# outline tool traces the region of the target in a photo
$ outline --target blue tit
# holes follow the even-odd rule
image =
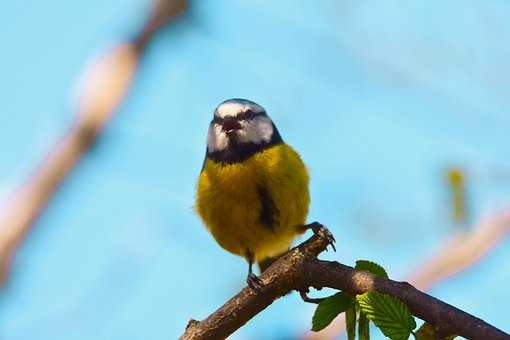
[[[216,109],[208,130],[206,156],[197,183],[195,208],[208,230],[220,246],[231,253],[244,257],[249,265],[247,282],[253,289],[260,280],[253,272],[252,265],[256,260],[262,272],[277,258],[288,250],[295,237],[303,233],[310,202],[308,171],[298,153],[289,145],[284,142],[274,123],[263,108],[254,102],[243,99],[231,99],[221,103]]]

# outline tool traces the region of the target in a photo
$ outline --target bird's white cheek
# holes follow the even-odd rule
[[[259,143],[256,131],[254,127],[251,123],[245,121],[241,123],[242,128],[238,131],[237,130],[237,135],[238,139],[243,143],[247,143],[250,142],[255,143]]]
[[[242,122],[242,129],[237,132],[237,134],[241,142],[248,143],[254,143],[258,144],[270,142],[273,134],[273,128],[270,120],[264,117],[260,117],[262,118],[257,118],[251,121],[246,122]]]
[[[238,135],[240,141],[244,143],[253,143],[257,144],[266,143],[270,142],[273,135],[273,126],[270,119],[264,117],[260,117],[248,122],[241,122],[242,129],[237,132],[237,137]]]
[[[246,128],[248,127],[243,126],[243,128],[237,131],[236,132],[237,137],[239,140],[240,141],[244,143],[250,141],[250,136],[249,129]]]
[[[207,141],[208,149],[211,152],[219,151],[223,150],[227,147],[228,143],[228,139],[226,133],[222,131],[221,127],[217,125],[214,126],[209,128]]]
[[[272,138],[274,132],[273,129],[272,121],[266,118],[263,118],[257,121],[257,126],[258,124],[257,130],[259,134],[260,139],[265,142],[269,142]]]

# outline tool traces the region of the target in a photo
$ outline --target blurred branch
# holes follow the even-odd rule
[[[83,85],[78,104],[78,113],[76,122],[67,134],[55,147],[35,172],[9,200],[0,212],[0,283],[4,283],[7,277],[11,262],[24,237],[50,200],[56,190],[70,171],[75,167],[81,158],[94,143],[124,98],[132,82],[138,62],[145,47],[159,28],[168,23],[184,10],[187,4],[187,0],[157,0],[154,5],[150,17],[136,38],[131,42],[120,44],[102,57],[88,69],[85,75]]]
[[[406,304],[414,315],[428,322],[444,333],[460,335],[470,339],[509,339],[509,335],[477,318],[418,290],[406,282],[399,282],[375,276],[369,273],[355,270],[351,267],[336,262],[324,261],[317,259],[318,255],[325,250],[328,244],[326,240],[315,235],[283,256],[264,272],[260,277],[264,285],[260,291],[256,292],[247,287],[227,302],[219,309],[202,321],[191,320],[180,340],[217,339],[223,339],[230,335],[271,304],[276,299],[294,290],[304,291],[309,287],[319,288],[328,287],[348,292],[352,294],[360,294],[370,291],[375,291],[396,297]]]
[[[471,232],[458,232],[441,245],[434,256],[416,269],[408,278],[409,282],[413,282],[421,289],[427,290],[439,282],[453,276],[475,264],[485,256],[493,249],[507,236],[510,231],[510,207],[505,209],[492,215],[481,221],[477,227]]]
[[[154,0],[152,10],[149,18],[143,28],[136,37],[133,42],[137,50],[143,50],[156,31],[165,25],[185,11],[188,5],[188,0]]]

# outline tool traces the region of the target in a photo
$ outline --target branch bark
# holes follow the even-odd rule
[[[415,316],[430,323],[445,333],[459,335],[469,339],[510,339],[509,335],[484,321],[461,310],[418,290],[406,282],[399,282],[374,276],[370,273],[358,271],[351,267],[336,262],[319,260],[317,256],[326,249],[328,242],[315,235],[283,256],[264,272],[261,276],[264,286],[258,293],[247,287],[242,290],[215,312],[202,321],[191,320],[180,340],[221,339],[226,338],[271,304],[276,299],[294,290],[302,290],[311,287],[318,288],[329,287],[345,291],[354,294],[360,294],[371,291],[375,291],[396,297],[406,304]]]
[[[427,291],[440,282],[453,277],[466,269],[475,265],[498,246],[510,233],[510,206],[506,206],[503,210],[495,212],[484,218],[471,228],[473,231],[465,232],[458,232],[453,235],[447,240],[435,251],[434,255],[424,263],[419,265],[413,271],[405,280],[409,282],[416,288],[423,291]],[[319,332],[308,332],[303,336],[303,340],[325,340],[335,338],[345,331],[345,320],[342,315],[334,320],[327,328]]]

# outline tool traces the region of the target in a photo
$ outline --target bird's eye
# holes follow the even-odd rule
[[[241,118],[246,120],[254,118],[256,115],[256,113],[250,110],[247,110],[247,111],[243,113]]]

